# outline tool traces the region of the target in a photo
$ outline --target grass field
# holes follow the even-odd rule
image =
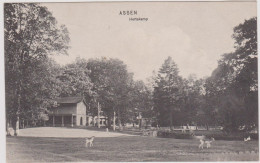
[[[81,161],[136,161],[134,162],[143,161],[256,161],[259,159],[258,152],[258,141],[242,142],[244,141],[214,141],[211,149],[198,149],[199,140],[172,139],[135,136],[128,137],[127,135],[122,137],[95,138],[94,147],[90,148],[86,148],[85,143],[83,138],[43,138],[21,137],[7,137],[7,162],[49,162],[74,161],[72,162]]]

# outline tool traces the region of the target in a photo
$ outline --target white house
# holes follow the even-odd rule
[[[63,97],[55,100],[57,104],[57,106],[50,109],[48,115],[49,113],[49,119],[48,124],[54,126],[82,126],[80,125],[85,126],[87,122],[86,108],[87,105],[83,97]]]
[[[56,107],[50,108],[48,114],[49,116],[48,125],[51,126],[97,126],[98,120],[97,116],[93,117],[93,116],[87,114],[87,104],[84,98],[82,97],[63,97],[61,98],[55,99],[56,103],[57,103]],[[101,114],[100,119],[100,126],[106,126],[107,124],[107,118]]]

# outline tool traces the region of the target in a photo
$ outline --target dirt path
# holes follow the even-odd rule
[[[89,137],[93,136],[98,137],[111,137],[130,136],[134,136],[132,135],[119,133],[111,132],[99,131],[95,131],[84,129],[65,128],[59,127],[40,127],[36,128],[32,128],[20,129],[19,132],[19,136],[30,137],[65,137],[72,138]]]

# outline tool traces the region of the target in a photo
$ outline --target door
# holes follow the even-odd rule
[[[83,125],[83,120],[81,116],[80,121],[80,125]]]

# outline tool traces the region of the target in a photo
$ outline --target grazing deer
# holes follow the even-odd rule
[[[89,138],[85,138],[86,140],[86,146],[87,148],[89,143],[89,147],[93,147],[93,142],[95,137],[93,136]]]
[[[250,136],[246,138],[244,138],[244,141],[250,141],[251,140]]]
[[[216,140],[212,137],[211,139],[207,139],[204,135],[204,138],[202,135],[202,138],[200,140],[199,149],[202,148],[203,149],[205,143],[206,145],[206,147],[209,148],[211,147],[211,143]]]
[[[196,139],[199,139],[200,143],[199,146],[199,150],[200,148],[203,149],[204,148],[204,144],[206,144],[206,147],[209,148],[211,147],[211,143],[216,140],[213,138],[213,137],[209,139],[207,138],[205,138],[207,137],[203,135],[201,136],[197,136],[193,133],[190,134]]]
[[[216,140],[212,137],[211,139],[207,140],[205,140],[206,146],[208,148],[212,147],[211,146],[211,142],[215,141]]]

